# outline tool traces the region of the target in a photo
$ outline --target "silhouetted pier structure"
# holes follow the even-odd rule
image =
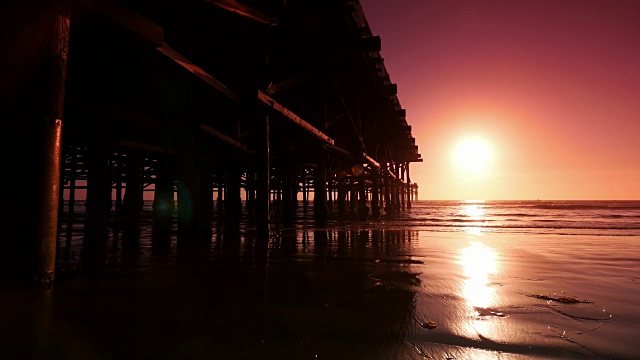
[[[287,221],[295,215],[295,208],[313,202],[313,217],[321,227],[331,214],[362,220],[403,211],[417,198],[417,185],[410,181],[409,163],[422,160],[381,54],[381,39],[372,34],[358,1],[332,0],[208,1],[78,0],[74,1],[25,1],[7,5],[3,15],[3,68],[9,72],[3,81],[3,111],[7,111],[4,155],[10,158],[4,168],[6,185],[4,206],[12,212],[5,225],[18,228],[19,235],[4,240],[3,266],[15,273],[34,276],[41,283],[54,278],[57,225],[63,193],[71,208],[79,190],[86,191],[87,232],[100,234],[114,205],[125,221],[134,224],[140,212],[144,191],[152,191],[158,223],[166,222],[175,210],[182,242],[206,237],[214,210],[223,211],[226,225],[240,221],[243,201],[262,241],[267,243],[272,213]]]

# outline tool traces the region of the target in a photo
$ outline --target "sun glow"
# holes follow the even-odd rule
[[[455,163],[460,170],[467,172],[478,172],[486,168],[492,156],[492,149],[488,142],[481,138],[477,137],[470,137],[464,139],[458,143],[454,149],[453,156]]]

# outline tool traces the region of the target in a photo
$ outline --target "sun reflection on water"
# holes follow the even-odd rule
[[[461,213],[466,216],[470,217],[471,219],[478,220],[483,220],[484,218],[485,213],[484,209],[481,204],[466,204],[468,205],[463,205],[462,208]]]
[[[482,223],[486,221],[485,214],[484,205],[484,201],[465,201],[465,205],[462,206],[459,212],[459,214],[464,216],[468,218],[472,223],[480,225]],[[475,235],[481,235],[484,230],[482,226],[469,226],[464,228],[464,231],[470,234]]]

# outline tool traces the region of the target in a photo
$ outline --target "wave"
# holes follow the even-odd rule
[[[624,206],[616,205],[592,204],[551,204],[531,205],[530,208],[540,209],[545,210],[552,210],[556,209],[565,210],[640,210],[640,206],[634,203],[633,205]]]
[[[640,223],[633,222],[625,223],[589,222],[564,219],[541,219],[532,221],[526,220],[510,219],[506,221],[486,219],[478,220],[458,219],[454,218],[444,219],[397,218],[392,219],[383,219],[380,221],[392,221],[396,224],[402,226],[452,227],[460,227],[499,228],[507,229],[518,228],[545,229],[572,229],[595,230],[640,230]]]

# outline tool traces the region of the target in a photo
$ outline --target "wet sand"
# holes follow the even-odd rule
[[[0,351],[6,359],[502,359],[640,359],[640,258],[640,240],[634,237],[580,236],[484,233],[476,231],[436,232],[418,228],[404,229],[374,221],[367,224],[336,224],[322,230],[299,225],[275,230],[267,254],[257,251],[251,228],[215,233],[210,244],[185,248],[176,246],[175,238],[159,248],[148,226],[135,234],[111,233],[97,256],[88,253],[79,233],[72,231],[60,250],[61,264],[60,279],[52,289],[6,289],[0,293]]]

